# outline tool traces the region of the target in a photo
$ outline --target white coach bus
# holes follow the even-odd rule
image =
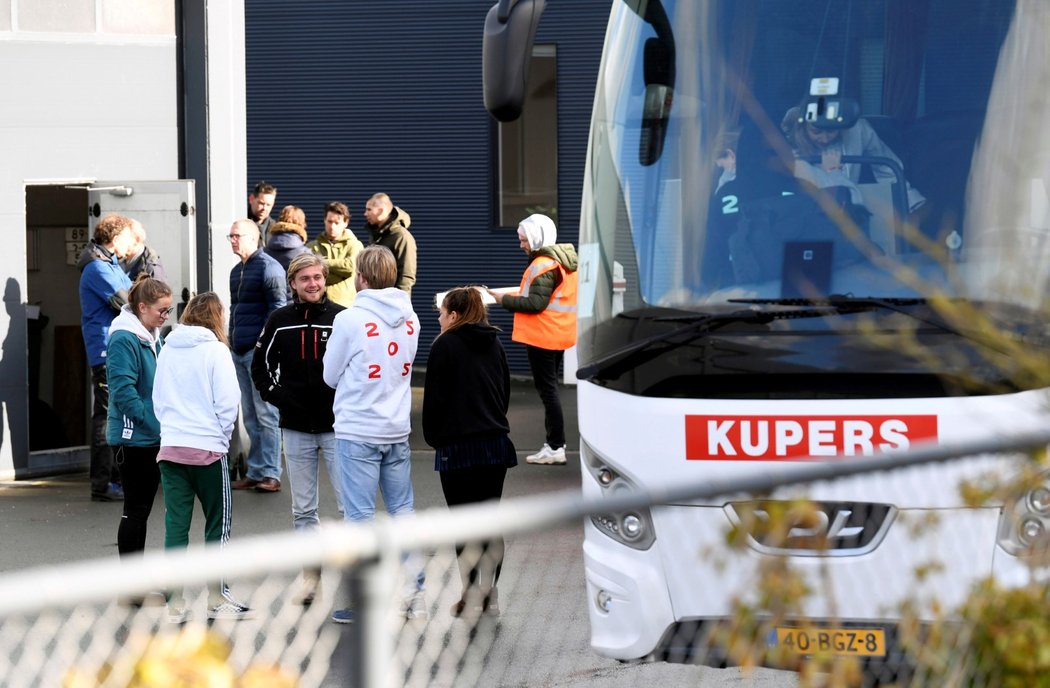
[[[580,228],[579,411],[584,494],[589,497],[743,476],[807,459],[836,462],[925,443],[946,445],[1047,426],[1046,380],[1018,358],[1049,353],[1044,306],[1050,274],[1050,47],[1050,2],[1033,0],[613,0],[595,95]],[[772,630],[769,643],[794,644],[804,653],[830,637],[833,653],[886,657],[903,597],[933,595],[944,610],[957,607],[977,580],[992,575],[1008,585],[1028,581],[1030,548],[1042,542],[1050,520],[1050,492],[1040,485],[1014,502],[969,507],[960,495],[960,481],[1009,458],[977,459],[811,486],[818,513],[774,541],[752,528],[742,551],[726,554],[725,537],[731,527],[761,521],[774,500],[798,494],[790,489],[769,496],[674,504],[589,519],[584,544],[592,644],[599,653],[624,660],[666,653],[684,629],[727,618],[741,601],[759,603],[749,584],[760,561],[788,557],[810,587],[798,617],[825,629],[824,635],[802,632],[790,620]],[[497,118],[513,117],[521,102],[516,86],[542,1],[503,1],[488,17],[485,57],[486,104]]]

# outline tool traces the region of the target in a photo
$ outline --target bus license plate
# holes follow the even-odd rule
[[[861,628],[812,628],[776,627],[776,645],[784,647],[795,653],[804,655],[819,654],[827,654],[841,656],[861,656],[882,657],[886,655],[885,631],[881,629]]]

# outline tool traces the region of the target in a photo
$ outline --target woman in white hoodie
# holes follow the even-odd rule
[[[240,400],[239,386],[226,334],[224,311],[220,298],[213,292],[206,292],[193,297],[184,310],[179,327],[171,332],[159,357],[153,392],[154,408],[161,427],[161,444],[158,459],[165,502],[165,548],[184,548],[188,545],[190,525],[195,498],[200,501],[205,517],[205,542],[225,544],[229,539],[231,523],[231,490],[228,466],[228,450]],[[233,599],[225,582],[221,581],[216,585],[209,584],[208,619],[244,619],[250,614],[249,608]],[[169,621],[180,623],[188,618],[185,600],[179,595],[168,600]]]
[[[119,468],[125,496],[122,516],[118,530],[118,551],[121,556],[144,550],[149,516],[153,506],[160,480],[156,459],[160,443],[160,428],[153,410],[152,393],[158,354],[163,342],[159,332],[171,313],[172,293],[169,285],[143,274],[129,290],[129,303],[125,304],[109,328],[106,358],[107,381],[110,397],[107,427],[107,442],[112,447],[115,461]]]

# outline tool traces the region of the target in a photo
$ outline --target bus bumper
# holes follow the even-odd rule
[[[636,659],[650,654],[657,646],[666,630],[675,620],[656,544],[647,551],[639,551],[614,543],[587,521],[585,528],[584,553],[588,612],[591,625],[591,643],[594,650],[605,656],[621,660]]]

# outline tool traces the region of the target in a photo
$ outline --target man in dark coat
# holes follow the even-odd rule
[[[135,242],[127,258],[121,261],[122,266],[132,283],[142,274],[166,283],[168,282],[164,268],[158,253],[146,244],[146,232],[142,223],[137,220],[132,219],[132,232]]]
[[[277,191],[275,186],[265,181],[259,181],[248,198],[248,215],[259,227],[262,238],[260,245],[265,245],[271,225],[273,221],[272,212],[275,206]]]
[[[416,244],[408,229],[412,220],[406,211],[394,206],[389,196],[384,193],[377,193],[370,198],[366,205],[364,214],[371,245],[381,245],[386,247],[393,253],[397,266],[397,279],[394,286],[410,294],[416,279]]]

